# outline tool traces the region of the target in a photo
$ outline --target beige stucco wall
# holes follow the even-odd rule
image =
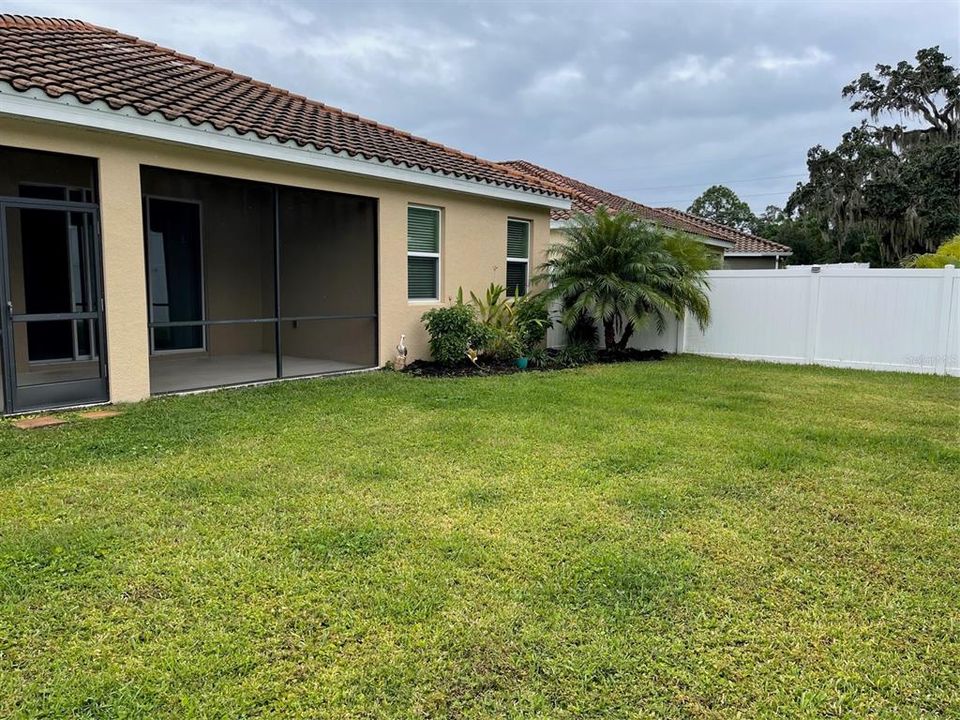
[[[548,208],[348,175],[306,167],[44,123],[0,118],[0,145],[12,146],[87,156],[98,159],[107,339],[111,397],[114,402],[139,400],[149,395],[149,350],[147,328],[146,282],[139,166],[146,165],[374,197],[379,201],[379,362],[389,361],[401,334],[405,334],[412,358],[428,354],[427,339],[420,320],[422,313],[454,297],[458,287],[478,291],[492,282],[505,283],[507,218],[512,217],[532,220],[532,265],[539,264],[549,239],[549,213]],[[407,301],[406,254],[406,212],[411,203],[443,208],[443,235],[441,266],[441,303]]]

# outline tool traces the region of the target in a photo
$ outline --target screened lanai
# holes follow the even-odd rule
[[[245,181],[228,178],[145,167],[141,171],[148,287],[151,392],[156,394],[365,369],[377,365],[376,230],[376,199]]]

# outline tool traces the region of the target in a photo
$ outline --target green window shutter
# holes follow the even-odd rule
[[[508,220],[507,227],[507,257],[514,258],[529,258],[529,237],[530,225],[528,222]]]
[[[438,299],[438,268],[439,262],[438,258],[430,257],[408,256],[408,299],[416,300],[427,299]]]
[[[408,207],[408,252],[439,253],[440,214],[438,210],[414,207]]]
[[[527,286],[527,277],[528,263],[508,261],[506,269],[506,292],[508,297],[521,296],[526,294]]]

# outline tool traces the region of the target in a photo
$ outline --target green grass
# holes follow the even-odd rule
[[[0,424],[0,717],[74,718],[301,717],[305,718],[518,717],[960,717],[960,383],[956,379],[684,359],[478,379],[426,380],[384,373],[152,401],[128,408],[122,417],[28,433]]]

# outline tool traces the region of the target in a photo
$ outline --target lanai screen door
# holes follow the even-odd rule
[[[0,202],[0,292],[4,306],[2,325],[3,410],[9,412],[105,401],[108,397],[104,356],[99,244],[95,204],[80,200],[1,197]],[[70,190],[62,188],[65,199]]]
[[[102,297],[101,254],[95,159],[0,145],[0,411],[10,413],[107,401],[108,393]]]

